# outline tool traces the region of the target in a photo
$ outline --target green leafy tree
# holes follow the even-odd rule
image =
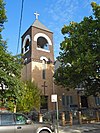
[[[2,46],[0,46],[0,82],[1,86],[3,81],[4,86],[4,88],[0,87],[3,89],[1,91],[1,97],[0,95],[1,99],[3,99],[1,98],[5,99],[5,100],[4,104],[5,102],[6,104],[9,99],[9,97],[16,97],[15,92],[19,89],[21,89],[21,79],[20,81],[21,75],[21,69],[22,67],[21,62],[21,58],[17,56],[13,56]]]
[[[16,91],[21,88],[21,79],[20,81],[21,75],[21,70],[22,66],[21,61],[21,56],[19,55],[15,56],[11,56],[13,55],[7,51],[7,46],[5,43],[4,45],[0,45],[0,77],[1,91],[0,91],[1,93],[0,98],[5,100],[3,101],[5,102],[1,102],[5,105],[5,104],[8,105],[7,102],[8,102],[10,98],[8,97],[16,97],[15,94]],[[3,86],[2,84],[3,81]]]
[[[18,93],[17,101],[18,99],[16,106],[17,104],[17,111],[25,112],[29,112],[30,111],[34,108],[34,109],[39,110],[40,108],[40,99],[41,91],[40,90],[35,83],[36,82],[27,81],[23,83],[23,89],[22,87],[20,91],[19,89],[17,93]]]
[[[22,69],[21,61],[21,57],[20,55],[14,56],[12,56],[12,54],[8,52],[7,47],[6,40],[5,42],[2,38],[2,33],[1,35],[3,28],[4,30],[4,22],[8,21],[7,20],[7,18],[5,12],[5,4],[3,0],[0,0],[0,104],[2,104],[2,106],[8,105],[10,104],[6,104],[9,102],[11,96],[12,98],[16,97],[15,94],[16,91],[21,88],[21,83],[20,79],[21,75],[21,67]]]
[[[3,0],[0,0],[0,44],[1,46],[2,42],[1,38],[2,39],[1,33],[4,28],[4,24],[3,26],[4,22],[8,21],[7,20],[5,8],[5,4]]]
[[[93,11],[93,15],[92,15],[88,17],[84,17],[84,18],[80,23],[72,22],[67,26],[65,25],[62,29],[62,34],[65,35],[64,40],[60,45],[60,47],[61,51],[59,56],[57,58],[60,63],[60,65],[58,69],[56,71],[54,76],[55,78],[55,83],[56,83],[65,87],[68,89],[73,88],[75,89],[77,86],[85,89],[85,93],[88,95],[98,95],[96,94],[100,93],[100,5],[97,4],[93,2],[91,3]]]
[[[5,4],[3,0],[0,0],[0,106],[4,106],[8,107],[11,111],[13,111],[16,104],[17,104],[17,110],[20,111],[28,112],[29,111],[34,107],[37,109],[40,107],[40,92],[38,88],[35,84],[28,81],[23,83],[23,81],[21,81],[21,77],[22,61],[21,55],[14,56],[10,53],[8,52],[7,47],[6,40],[5,42],[2,38],[2,33],[1,35],[3,28],[4,30],[4,22],[8,21],[7,20],[5,9]]]

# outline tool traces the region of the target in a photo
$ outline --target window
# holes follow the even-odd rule
[[[42,109],[47,111],[48,109],[48,96],[41,96],[41,111]]]
[[[26,124],[27,118],[25,116],[18,114],[16,114],[16,124]]]
[[[31,39],[30,35],[26,35],[26,36],[23,41],[22,52],[24,54],[29,51],[29,50],[31,43]]]
[[[63,95],[62,98],[62,105],[66,107],[71,106],[69,105],[73,104],[73,101],[72,96],[67,96]]]
[[[65,96],[63,94],[62,99],[62,105],[65,106]]]
[[[13,125],[14,123],[14,119],[12,114],[2,114],[1,117],[1,125]]]
[[[72,96],[66,96],[66,105],[69,105],[73,103],[72,98]]]
[[[38,37],[37,42],[37,47],[40,48],[47,50],[49,50],[49,45],[47,40],[43,37]]]
[[[95,103],[97,106],[100,105],[100,97],[95,97]]]
[[[25,46],[25,52],[29,51],[29,39],[27,39]]]
[[[46,79],[46,61],[44,59],[42,62],[43,67],[42,65],[42,78],[45,79]]]

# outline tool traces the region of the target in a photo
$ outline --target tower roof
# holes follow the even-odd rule
[[[32,25],[34,27],[36,27],[47,31],[52,32],[47,28],[37,19],[36,19]]]

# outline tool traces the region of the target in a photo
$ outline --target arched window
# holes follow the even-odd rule
[[[34,41],[37,42],[37,50],[41,50],[46,52],[50,52],[50,45],[52,45],[51,39],[45,34],[43,33],[37,33],[34,37]]]
[[[29,39],[27,39],[25,46],[25,52],[29,50]]]
[[[29,51],[30,46],[31,42],[31,38],[30,35],[27,35],[24,39],[23,43],[23,47],[22,51],[24,54]]]
[[[38,37],[37,42],[37,47],[40,48],[47,50],[49,50],[49,45],[47,40],[43,37]]]
[[[42,78],[45,79],[46,79],[46,60],[43,59],[42,64]]]

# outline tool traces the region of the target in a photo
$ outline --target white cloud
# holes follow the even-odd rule
[[[57,53],[58,56],[59,48],[61,41],[63,41],[62,37],[61,36],[61,31],[62,27],[66,24],[67,24],[71,23],[69,22],[73,20],[74,22],[73,18],[78,15],[77,12],[78,11],[80,10],[81,12],[84,8],[88,8],[89,10],[90,11],[91,11],[91,7],[90,5],[92,1],[93,0],[49,0],[51,1],[47,2],[47,5],[45,10],[47,14],[48,14],[52,21],[53,22],[49,22],[49,26],[48,27],[50,30],[51,28],[54,33],[54,43],[55,43],[54,47],[55,57]],[[98,2],[96,3],[100,2],[100,0],[95,0],[95,2]],[[82,18],[82,16],[77,16],[80,18],[78,19]]]
[[[71,19],[72,19],[76,9],[77,9],[78,5],[78,2],[75,0],[56,0],[58,1],[54,3],[54,0],[52,4],[52,0],[50,6],[49,4],[49,9],[47,6],[46,12],[48,12],[48,14],[49,14],[53,21],[52,22],[51,21],[49,25],[49,29],[53,29],[54,35],[54,44],[55,42],[54,46],[54,50],[55,56],[58,56],[59,51],[60,43],[62,39],[61,29],[65,23],[66,24],[69,23]]]
[[[50,6],[49,4],[49,10],[47,6],[48,15],[49,13],[50,15],[53,19],[53,20],[59,22],[57,23],[62,23],[63,21],[63,23],[67,21],[72,18],[74,13],[78,6],[78,2],[75,0],[56,0],[58,1],[54,3],[54,1],[52,4],[52,1]]]

